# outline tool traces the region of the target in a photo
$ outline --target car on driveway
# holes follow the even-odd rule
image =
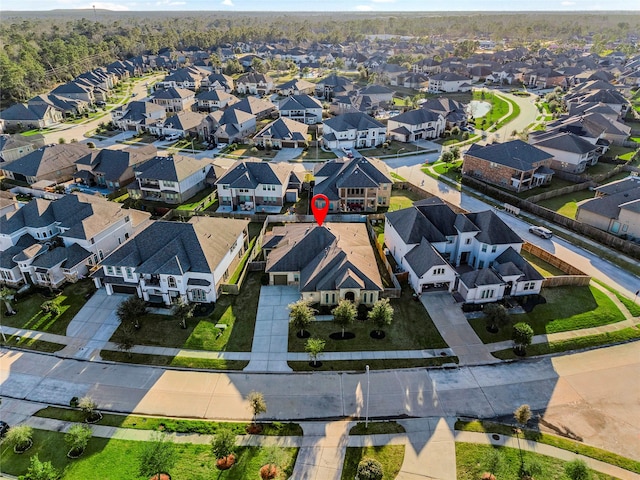
[[[533,226],[529,228],[529,232],[534,234],[540,237],[545,239],[549,239],[553,236],[553,232],[546,228],[541,226]]]

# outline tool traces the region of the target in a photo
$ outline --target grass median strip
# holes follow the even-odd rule
[[[525,439],[552,446],[592,458],[636,473],[640,473],[640,462],[627,458],[611,452],[555,435],[524,428],[523,433]],[[495,433],[507,436],[513,436],[513,426],[487,421],[476,420],[470,421],[459,421],[455,422],[455,430],[462,431],[485,433]]]
[[[243,370],[247,365],[249,361],[189,357],[133,353],[129,354],[125,352],[118,351],[103,350],[99,353],[103,360],[127,363],[160,366],[168,366],[209,370]]]
[[[9,347],[15,347],[42,352],[50,353],[54,353],[65,348],[66,345],[27,337],[19,337],[14,335],[8,338],[6,343],[3,344]]]
[[[230,429],[236,435],[247,435],[246,428],[251,424],[242,422],[216,422],[212,421],[156,417],[102,413],[102,418],[96,425],[109,426],[128,429],[143,430],[154,430],[172,433],[193,433],[209,435],[214,435],[222,428]],[[56,407],[49,406],[35,413],[34,417],[47,418],[70,422],[84,422],[85,414],[79,409]],[[261,435],[272,436],[303,436],[303,431],[299,424],[295,423],[271,422],[273,423],[260,423],[262,430]]]
[[[365,371],[366,365],[369,365],[370,369],[375,370],[411,368],[438,367],[447,364],[455,365],[459,362],[458,357],[449,356],[426,359],[417,358],[413,359],[362,360],[328,361],[323,361],[320,355],[319,360],[322,364],[318,367],[312,367],[309,362],[299,361],[288,361],[289,366],[295,371]]]
[[[578,350],[632,341],[640,339],[640,329],[636,326],[615,331],[563,340],[556,341],[548,343],[534,344],[527,347],[527,357],[566,352],[574,350]],[[506,349],[493,352],[493,356],[503,360],[520,358],[515,355],[512,349]]]
[[[406,431],[403,426],[394,421],[377,421],[373,422],[369,422],[365,428],[365,422],[359,422],[350,429],[349,435],[364,435],[387,434],[396,434],[405,433]]]
[[[356,476],[358,463],[364,458],[371,458],[375,459],[381,463],[383,468],[384,474],[381,480],[393,480],[398,476],[404,459],[405,449],[405,445],[384,445],[386,446],[368,447],[349,447],[346,451],[341,480],[353,480]]]

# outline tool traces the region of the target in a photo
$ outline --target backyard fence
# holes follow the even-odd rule
[[[559,276],[548,277],[543,280],[542,285],[543,288],[547,287],[548,288],[564,286],[588,286],[591,280],[591,277],[587,275],[563,275]]]
[[[586,276],[585,273],[574,266],[556,256],[536,245],[526,242],[525,241],[521,249],[531,254],[557,268],[566,274],[571,275]]]
[[[393,287],[384,288],[384,289],[381,295],[382,298],[400,298],[401,294],[401,286],[391,265],[387,259],[382,247],[377,240],[377,235],[370,221],[367,221],[366,224],[370,239],[376,250],[375,254],[377,254],[386,270],[390,279],[393,284]]]

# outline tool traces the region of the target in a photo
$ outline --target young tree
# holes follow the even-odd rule
[[[56,317],[61,313],[61,309],[58,303],[53,300],[49,300],[42,303],[41,306],[42,311],[46,313],[50,313],[51,317]]]
[[[357,467],[357,476],[358,480],[382,480],[384,475],[384,471],[382,465],[378,460],[371,458],[366,457],[360,461]]]
[[[484,306],[483,311],[487,325],[488,330],[494,332],[501,328],[505,326],[509,323],[509,315],[506,309],[503,305],[496,303],[491,303]]]
[[[355,304],[348,300],[344,299],[339,302],[339,303],[331,312],[334,317],[334,322],[339,325],[342,329],[342,337],[344,337],[345,331],[345,327],[352,322],[356,318],[357,314],[357,310]]]
[[[0,290],[0,301],[4,303],[6,308],[7,315],[12,315],[16,313],[12,306],[12,302],[15,297],[16,291],[7,287],[5,287]]]
[[[120,303],[117,308],[116,313],[122,323],[133,323],[136,329],[140,327],[140,317],[146,314],[146,304],[144,300],[136,296],[132,296]]]
[[[524,322],[519,322],[514,325],[513,330],[513,335],[512,339],[514,343],[514,348],[517,354],[526,355],[526,348],[531,344],[533,336],[533,330],[530,325]]]
[[[4,441],[5,441],[7,445],[13,446],[15,451],[23,452],[29,448],[32,443],[33,429],[31,426],[23,424],[10,428],[6,434]]]
[[[591,476],[589,469],[584,461],[580,459],[576,459],[567,463],[566,463],[564,467],[565,473],[571,480],[590,480]]]
[[[375,302],[372,310],[368,312],[368,319],[372,321],[377,328],[377,333],[380,334],[383,328],[391,324],[393,320],[394,310],[390,304],[389,299],[385,298]]]
[[[50,461],[45,462],[41,462],[36,454],[30,458],[30,465],[25,475],[19,477],[19,480],[57,480],[60,478],[60,474],[52,465]]]
[[[455,146],[451,148],[451,152],[453,156],[453,160],[458,160],[460,157],[460,147],[456,146]]]
[[[305,345],[305,350],[309,355],[310,359],[315,367],[316,366],[318,357],[323,351],[325,347],[326,342],[319,338],[309,338]]]
[[[514,412],[514,417],[519,426],[520,427],[515,429],[516,436],[517,438],[521,464],[520,465],[521,474],[525,474],[524,473],[525,468],[523,455],[522,450],[520,444],[520,435],[522,432],[522,428],[524,428],[531,417],[531,410],[529,404],[523,404],[517,408]]]
[[[220,428],[212,440],[211,444],[213,453],[216,459],[222,459],[227,457],[232,454],[236,446],[236,436],[229,428]]]
[[[78,403],[78,407],[84,412],[85,416],[85,420],[89,421],[93,419],[98,416],[97,407],[97,403],[89,396],[85,396],[80,399]]]
[[[177,460],[177,454],[174,443],[165,433],[154,432],[150,442],[145,442],[144,446],[139,457],[139,474],[146,477],[154,476],[159,480],[161,473],[167,473],[175,464]]]
[[[135,346],[135,331],[131,323],[123,323],[118,336],[116,340],[116,344],[118,349],[122,351],[127,353],[128,358],[131,358],[131,354],[130,350]]]
[[[304,331],[315,319],[314,315],[316,311],[310,307],[309,302],[302,299],[294,303],[287,305],[290,310],[289,317],[290,323],[294,329],[299,330],[302,337]]]
[[[256,418],[259,414],[267,412],[267,406],[264,397],[263,393],[255,391],[251,391],[247,396],[247,400],[249,403],[249,407],[252,413],[252,423],[255,427],[256,423]]]
[[[172,313],[175,317],[179,319],[181,328],[186,329],[187,327],[186,323],[188,319],[192,318],[194,313],[195,305],[184,301],[180,296],[173,308]]]
[[[448,150],[444,152],[443,152],[441,156],[441,160],[446,164],[447,164],[447,169],[449,165],[454,160],[454,156],[452,152]]]
[[[92,430],[88,425],[78,424],[74,424],[64,436],[65,443],[69,446],[69,454],[76,457],[81,455],[84,451],[92,435]]]

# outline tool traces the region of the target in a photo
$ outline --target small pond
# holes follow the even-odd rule
[[[468,109],[468,113],[475,118],[480,118],[485,116],[491,109],[491,103],[484,101],[472,100],[469,104]]]

